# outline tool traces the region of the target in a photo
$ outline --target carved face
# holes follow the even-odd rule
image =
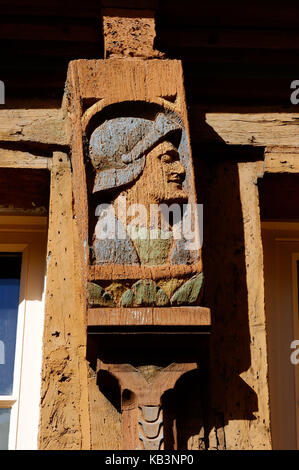
[[[146,164],[141,177],[140,180],[145,187],[147,187],[149,199],[155,203],[163,203],[182,202],[187,199],[187,195],[183,189],[182,184],[185,178],[186,172],[184,167],[180,161],[179,154],[177,148],[167,141],[165,141],[154,148],[146,157]]]

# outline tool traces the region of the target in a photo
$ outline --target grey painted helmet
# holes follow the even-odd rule
[[[160,112],[154,121],[142,118],[127,117],[117,118],[106,121],[100,126],[94,130],[91,136],[89,144],[89,154],[92,164],[96,171],[96,175],[93,189],[93,193],[109,189],[123,186],[133,181],[139,176],[143,169],[145,164],[145,154],[172,133],[181,132],[183,128],[177,123]]]

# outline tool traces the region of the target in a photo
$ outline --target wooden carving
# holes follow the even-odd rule
[[[87,323],[90,328],[128,326],[162,328],[210,324],[210,310],[200,306],[203,281],[200,232],[201,212],[196,196],[181,65],[179,61],[109,59],[105,60],[78,60],[70,63],[65,96],[71,142],[71,157],[73,176],[74,205],[81,245],[80,255],[87,309]],[[122,397],[123,449],[163,449],[163,421],[162,396],[165,391],[173,387],[180,376],[195,366],[193,359],[185,363],[165,365],[152,381],[147,381],[136,367],[121,363],[121,358],[116,358],[114,364],[105,364],[98,359],[98,370],[107,370],[119,381]]]
[[[139,417],[138,421],[139,429],[139,439],[143,444],[143,448],[146,450],[160,450],[162,447],[164,435],[163,428],[163,412],[161,406],[148,406],[139,406]]]
[[[162,450],[164,447],[164,438],[163,411],[161,405],[162,394],[173,388],[180,377],[187,372],[197,368],[197,363],[175,363],[163,368],[150,378],[145,378],[141,371],[128,364],[105,364],[98,360],[98,370],[105,370],[115,377],[119,384],[122,398],[122,409],[123,445],[123,449],[134,450]]]
[[[88,283],[87,290],[90,307],[118,307],[199,305],[202,291],[203,277],[201,263],[201,245],[200,234],[201,208],[196,202],[195,187],[180,63],[176,61],[143,61],[133,60],[125,64],[120,60],[104,61],[76,61],[70,65],[69,82],[70,114],[72,118],[73,144],[72,158],[75,182],[75,203],[84,245],[84,262]],[[129,72],[136,76],[129,77],[134,81],[123,82],[120,77]],[[154,78],[157,83],[164,74],[166,81],[158,86],[149,80]],[[119,72],[116,85],[115,72],[117,68]],[[173,84],[167,81],[171,72]],[[122,87],[122,97],[116,90]]]

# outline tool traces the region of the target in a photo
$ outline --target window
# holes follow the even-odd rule
[[[43,217],[26,217],[0,216],[0,449],[37,449],[41,378],[43,318],[43,298],[45,271],[47,219]]]
[[[262,222],[262,228],[264,252],[265,284],[265,303],[267,326],[267,336],[269,375],[269,385],[272,441],[274,450],[299,449],[299,365],[291,363],[291,343],[299,338],[298,297],[299,288],[298,283],[299,237],[299,224],[295,222]]]
[[[22,259],[21,253],[5,252],[0,252],[0,405],[8,407],[0,409],[0,449],[8,449],[9,424],[11,417],[11,407],[16,401],[14,397],[14,383],[15,355],[18,319],[18,313],[20,290],[21,263]]]

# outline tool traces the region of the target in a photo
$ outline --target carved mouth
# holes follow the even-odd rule
[[[182,178],[179,176],[170,176],[168,179],[169,182],[173,183],[177,183],[182,184]]]
[[[178,176],[173,176],[168,178],[168,182],[171,182],[176,183],[176,184],[181,186],[182,184],[182,178]]]

